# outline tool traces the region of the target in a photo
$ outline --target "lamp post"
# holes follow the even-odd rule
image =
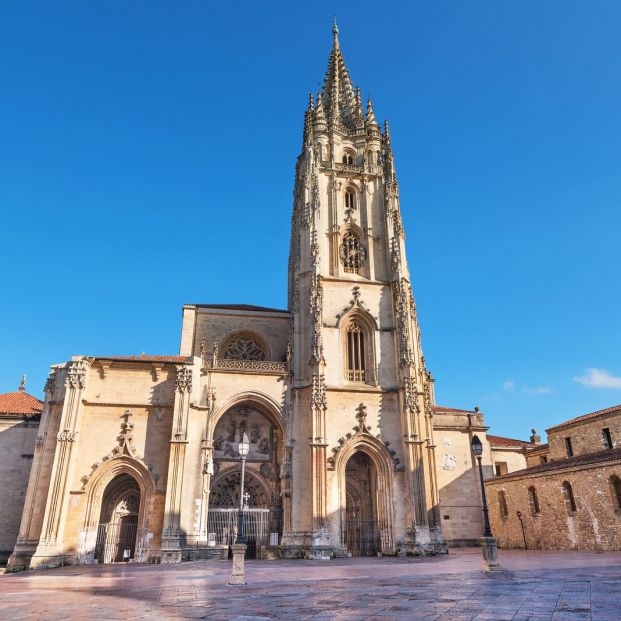
[[[242,438],[238,445],[238,451],[242,462],[240,488],[240,498],[238,516],[238,525],[236,543],[231,546],[233,555],[233,565],[229,585],[242,585],[246,584],[245,577],[244,562],[246,547],[244,543],[243,524],[244,495],[245,462],[249,452],[250,444],[247,434],[244,432]]]
[[[250,445],[247,434],[244,432],[241,442],[238,445],[238,451],[240,455],[242,463],[241,470],[240,496],[239,499],[238,526],[236,544],[244,544],[243,521],[244,498],[245,461],[249,452]]]
[[[502,571],[497,558],[497,544],[496,540],[493,536],[490,525],[488,508],[482,468],[482,462],[483,444],[477,435],[473,435],[471,442],[471,449],[478,463],[479,478],[481,490],[483,521],[483,535],[481,538],[481,545],[483,557],[483,572]]]

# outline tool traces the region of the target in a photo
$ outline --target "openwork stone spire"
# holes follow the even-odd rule
[[[356,112],[356,98],[353,86],[340,47],[338,36],[339,31],[335,23],[333,27],[333,47],[330,55],[322,92],[323,106],[328,112],[330,122],[335,129],[341,126],[347,129],[354,129],[360,125]]]

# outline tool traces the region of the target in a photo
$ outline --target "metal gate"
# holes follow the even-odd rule
[[[347,518],[345,524],[345,544],[352,556],[367,556],[376,555],[381,549],[380,527],[376,520],[368,520]]]
[[[250,508],[243,511],[243,525],[244,541],[247,546],[246,555],[247,559],[257,558],[257,552],[261,546],[271,545],[269,528],[270,524],[270,509]],[[238,516],[239,508],[215,508],[208,511],[207,531],[214,534],[216,545],[225,545],[229,546],[235,542],[237,537]]]
[[[94,559],[97,559],[99,563],[104,563],[127,562],[134,557],[136,541],[137,523],[121,522],[114,522],[99,524],[98,528]]]

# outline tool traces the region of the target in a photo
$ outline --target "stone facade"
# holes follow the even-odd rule
[[[618,443],[621,436],[621,405],[573,419],[548,430],[549,446],[545,445],[526,450],[527,468],[486,481],[492,529],[501,547],[510,548],[577,550],[621,550],[621,448]],[[568,458],[565,438],[571,438],[574,455]],[[610,434],[603,434],[603,429],[608,429]]]
[[[186,305],[183,309],[180,356],[97,357],[77,356],[51,371],[19,537],[11,562],[11,569],[73,563],[129,561],[168,562],[225,555],[236,534],[238,506],[244,505],[244,531],[249,555],[322,558],[351,554],[422,554],[447,552],[446,538],[453,545],[476,541],[481,533],[480,493],[469,445],[475,431],[484,440],[486,472],[491,475],[493,459],[481,413],[435,406],[434,381],[426,365],[405,248],[399,192],[388,124],[380,131],[370,100],[364,113],[359,89],[353,88],[335,32],[322,93],[310,99],[305,115],[302,149],[296,165],[289,265],[288,310],[241,305]],[[239,495],[242,466],[238,447],[245,433],[251,446],[244,467],[245,497]]]
[[[0,395],[0,500],[2,507],[0,518],[0,564],[6,562],[14,548],[18,535],[21,517],[37,439],[37,433],[42,406],[39,400],[25,392],[25,380],[23,380],[19,391]]]

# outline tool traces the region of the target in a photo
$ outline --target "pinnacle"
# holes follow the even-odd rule
[[[367,103],[367,110],[365,124],[368,126],[378,126],[378,124],[374,112],[372,104],[370,97],[369,96]]]

